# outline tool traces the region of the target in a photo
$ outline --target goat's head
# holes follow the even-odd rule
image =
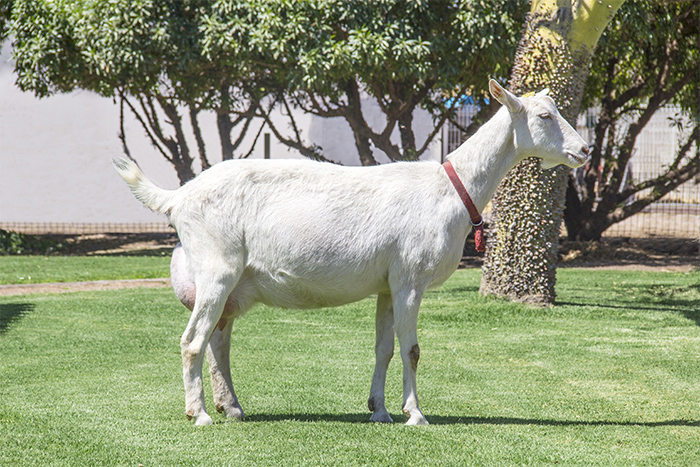
[[[530,97],[519,98],[502,87],[492,79],[489,84],[490,92],[495,99],[507,108],[511,116],[516,148],[524,157],[534,156],[541,159],[541,165],[545,170],[561,164],[574,168],[583,165],[588,158],[588,146],[578,133],[560,114],[553,99],[549,97],[546,89]]]

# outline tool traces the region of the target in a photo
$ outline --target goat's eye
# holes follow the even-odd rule
[[[550,113],[543,113],[539,115],[540,118],[544,120],[550,120],[552,117]]]

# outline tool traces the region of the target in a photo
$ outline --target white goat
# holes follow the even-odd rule
[[[419,355],[417,319],[421,299],[427,288],[442,284],[457,268],[466,237],[471,228],[469,215],[443,167],[437,162],[396,163],[371,167],[346,167],[303,160],[238,160],[219,163],[174,192],[154,186],[133,162],[122,159],[113,164],[136,196],[149,209],[168,215],[182,242],[174,251],[171,266],[173,286],[179,298],[193,312],[181,340],[187,416],[199,425],[213,423],[205,408],[202,377],[203,356],[207,350],[216,409],[235,419],[244,417],[233,388],[229,363],[230,344],[233,321],[258,301],[275,307],[306,308],[338,306],[378,294],[376,316],[376,362],[368,403],[372,421],[393,422],[386,408],[384,392],[387,368],[394,351],[394,334],[398,337],[403,365],[403,409],[410,425],[428,424],[419,407],[416,390],[416,372]],[[527,156],[541,157],[545,169],[561,164],[576,168],[585,162],[588,151],[586,143],[560,115],[553,100],[544,91],[532,97],[518,98],[491,80],[490,92],[504,107],[449,158],[479,211],[483,209],[508,171]]]

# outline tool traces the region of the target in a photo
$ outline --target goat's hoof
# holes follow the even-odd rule
[[[195,426],[200,426],[213,425],[213,422],[211,418],[208,414],[204,413],[203,413],[196,417]]]
[[[213,422],[210,416],[205,412],[200,413],[199,415],[195,415],[193,410],[186,411],[187,420],[195,419],[195,426],[213,425]]]
[[[429,425],[428,421],[424,416],[421,411],[416,409],[415,411],[407,412],[409,411],[404,411],[407,416],[409,416],[409,420],[406,423],[406,425],[413,426],[422,426]]]
[[[372,414],[370,418],[370,421],[380,423],[393,423],[393,420],[386,410],[381,412],[377,411]]]
[[[226,415],[229,420],[242,420],[246,417],[240,405],[234,405],[232,406],[224,406],[223,411]]]
[[[228,419],[243,420],[245,416],[243,411],[240,405],[229,405],[217,404],[216,408],[219,413],[224,413]]]
[[[425,417],[411,417],[406,423],[405,425],[412,426],[425,426],[429,425],[429,423]]]

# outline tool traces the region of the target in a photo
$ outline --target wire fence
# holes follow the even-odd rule
[[[639,238],[660,237],[700,239],[700,176],[680,186],[639,213],[612,226],[604,232],[603,237],[624,237]],[[680,108],[672,105],[661,109],[647,125],[637,139],[635,150],[629,166],[630,178],[636,181],[651,179],[659,175],[665,166],[672,162],[679,144],[680,130],[670,123],[680,112]],[[453,124],[448,124],[443,131],[444,155],[449,154],[460,146],[464,140],[462,132]],[[596,109],[591,109],[582,115],[576,128],[585,140],[592,142],[593,130],[597,116]],[[461,127],[467,127],[478,110],[477,106],[465,105],[458,110],[457,119]],[[488,213],[484,217],[488,221]]]
[[[56,235],[87,235],[113,233],[136,233],[140,234],[145,233],[175,233],[174,229],[168,223],[55,223],[24,222],[0,222],[0,229],[10,231],[26,234],[37,235],[55,234]]]

